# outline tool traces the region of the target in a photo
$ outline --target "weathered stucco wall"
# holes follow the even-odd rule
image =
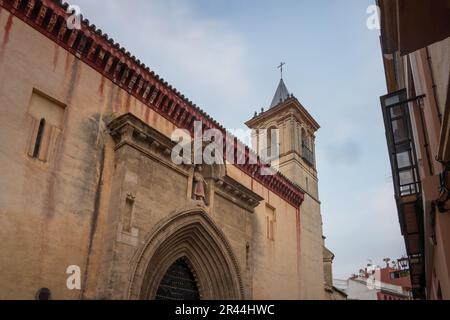
[[[0,79],[0,112],[0,144],[2,148],[0,155],[1,186],[2,190],[0,197],[1,251],[2,288],[0,292],[0,298],[18,298],[33,299],[38,289],[42,287],[52,288],[54,298],[76,299],[80,297],[80,291],[68,291],[66,287],[66,268],[70,265],[78,265],[84,269],[87,262],[88,250],[95,251],[91,243],[100,233],[91,232],[93,226],[103,218],[98,203],[103,150],[102,131],[99,114],[107,109],[97,91],[100,77],[34,30],[3,10],[0,14]],[[33,89],[38,89],[65,105],[64,120],[64,130],[53,146],[55,155],[51,162],[43,163],[27,156],[27,142],[30,132],[28,109]]]
[[[322,252],[323,248],[322,227],[322,218],[320,212],[320,205],[317,201],[306,194],[305,196],[305,200],[302,205],[301,214],[301,237],[300,241],[302,245],[301,258],[301,285],[303,289],[301,293],[301,299],[322,299],[324,292],[323,255]]]

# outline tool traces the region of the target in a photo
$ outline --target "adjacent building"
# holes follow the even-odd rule
[[[348,295],[345,291],[340,289],[334,285],[333,280],[333,263],[335,256],[328,248],[324,245],[323,249],[324,263],[325,288],[326,300],[347,300]]]
[[[346,280],[334,279],[334,286],[346,294],[348,300],[412,300],[412,292],[411,283],[409,275],[409,270],[387,263],[387,265],[383,268],[374,265],[370,265],[359,272],[359,274],[353,276]]]
[[[378,0],[381,13],[381,42],[388,94],[381,98],[382,109],[392,170],[399,220],[408,255],[413,294],[416,299],[450,299],[450,93],[449,89],[450,43],[450,6],[448,1],[442,0],[431,1],[425,0],[410,1],[406,0]]]

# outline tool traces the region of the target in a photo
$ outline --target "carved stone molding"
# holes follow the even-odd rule
[[[231,178],[226,176],[221,179],[216,180],[215,187],[216,185],[215,192],[221,195],[232,202],[248,211],[253,213],[255,208],[261,203],[264,199],[254,192]]]
[[[131,113],[128,113],[110,122],[108,126],[110,133],[116,144],[115,149],[116,150],[120,149],[123,145],[128,145],[146,154],[157,158],[172,167],[176,167],[179,169],[189,170],[192,166],[189,164],[182,164],[177,166],[173,163],[171,158],[172,150],[175,145],[176,144],[167,137],[149,126]]]
[[[193,268],[201,299],[238,300],[249,298],[244,291],[243,281],[238,261],[226,237],[210,218],[206,212],[198,208],[173,213],[158,224],[149,234],[144,244],[132,259],[128,295],[128,299],[154,299],[158,285],[169,266],[175,261],[181,258],[187,258]]]

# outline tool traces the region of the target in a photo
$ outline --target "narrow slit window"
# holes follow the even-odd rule
[[[270,240],[275,240],[275,222],[276,221],[272,220],[270,222]]]
[[[41,119],[40,122],[38,130],[34,147],[33,156],[33,158],[38,158],[41,147],[46,123],[45,119]]]
[[[266,229],[267,239],[273,241],[275,240],[276,218],[276,216],[275,209],[271,207],[267,206],[266,207]]]
[[[246,245],[246,265],[247,271],[250,267],[250,245],[248,242]]]
[[[26,154],[32,159],[45,163],[49,163],[58,151],[57,146],[63,130],[65,109],[67,107],[63,104],[45,94],[33,89],[28,108],[28,123],[29,131],[26,146]]]
[[[134,200],[132,197],[128,197],[126,200],[125,211],[123,221],[123,230],[126,232],[130,232],[132,227],[132,217],[134,205]]]

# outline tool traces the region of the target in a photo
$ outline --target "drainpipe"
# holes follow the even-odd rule
[[[437,97],[437,91],[436,93],[437,86],[435,82],[434,74],[432,66],[432,61],[428,47],[424,48],[426,49],[427,58],[429,70],[432,82],[433,95],[437,112],[439,119],[439,120],[442,125],[442,115],[440,111],[438,102]]]
[[[424,119],[423,100],[419,98],[418,103],[419,111],[419,115],[421,123],[422,132],[424,139],[424,145],[426,156],[426,157],[428,164],[428,169],[431,177],[434,175],[434,170],[433,170],[431,153],[430,146],[428,138],[428,134],[426,130],[425,121]]]

